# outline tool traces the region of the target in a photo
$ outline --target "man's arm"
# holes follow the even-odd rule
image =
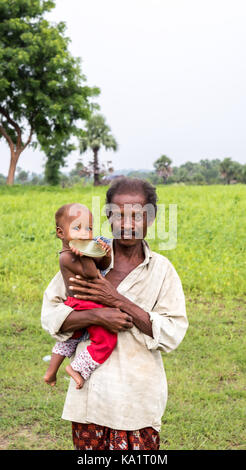
[[[156,303],[152,311],[146,312],[122,295],[118,295],[117,307],[131,315],[133,322],[145,335],[145,343],[148,349],[158,349],[168,353],[178,347],[185,335],[188,325],[188,321],[186,313],[185,298],[181,281],[173,265],[169,262],[166,274]]]
[[[176,348],[182,340],[188,327],[188,322],[186,314],[185,299],[181,281],[173,265],[169,262],[158,298],[152,311],[147,312],[118,292],[110,282],[99,274],[99,279],[89,282],[78,279],[78,277],[69,280],[74,286],[73,288],[79,293],[76,297],[81,299],[99,302],[109,306],[118,308],[125,312],[132,317],[133,322],[145,336],[146,346],[150,349],[159,349],[168,352]]]
[[[148,349],[157,349],[168,353],[176,349],[182,341],[186,333],[188,326],[188,321],[186,311],[185,298],[181,281],[174,267],[169,261],[166,273],[158,298],[154,307],[149,313],[150,320],[152,324],[153,335],[153,339],[145,335],[145,342]]]
[[[117,333],[123,331],[127,331],[128,329],[133,327],[133,324],[131,316],[117,308],[95,308],[95,309],[76,311],[72,311],[67,317],[61,326],[61,332],[65,333],[85,328],[91,325],[96,325],[101,326],[107,329],[113,333]]]
[[[45,330],[55,339],[59,341],[64,341],[68,339],[72,336],[72,332],[65,332],[61,333],[60,330],[61,326],[66,318],[73,310],[72,308],[64,304],[66,297],[66,291],[65,286],[61,272],[59,271],[52,280],[49,284],[44,293],[41,314],[41,324],[44,330]]]
[[[79,280],[80,276],[76,276],[75,278],[70,278],[71,285],[75,283],[77,287],[70,285],[70,289],[76,291],[75,297],[79,299],[88,300],[101,303],[115,309],[120,310],[130,316],[136,327],[145,334],[153,338],[152,325],[148,312],[144,311],[141,307],[132,302],[118,292],[112,284],[99,273],[99,279],[89,282],[86,280]]]
[[[64,304],[66,297],[66,293],[65,286],[61,272],[59,271],[50,283],[44,293],[41,315],[41,323],[43,328],[54,338],[59,341],[64,341],[71,337],[74,331],[78,329],[82,329],[92,324],[95,324],[103,326],[112,332],[126,331],[133,326],[132,320],[130,316],[116,308],[97,308],[89,310],[75,311],[70,307]]]
[[[119,298],[118,305],[121,310],[125,312],[132,317],[132,320],[136,327],[143,333],[153,338],[152,323],[150,319],[149,313],[144,310],[140,307],[122,295],[119,295]]]

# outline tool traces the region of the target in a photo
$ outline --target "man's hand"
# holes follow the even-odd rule
[[[103,308],[96,308],[88,310],[75,311],[75,310],[70,313],[62,325],[61,330],[63,332],[75,331],[76,330],[86,328],[92,324],[101,326],[107,329],[111,332],[116,334],[119,332],[126,331],[133,327],[132,316],[124,312],[117,308],[101,307]]]
[[[122,297],[111,283],[101,275],[100,271],[98,269],[98,278],[90,281],[82,280],[80,276],[77,275],[75,278],[70,278],[71,285],[69,287],[70,290],[76,291],[76,295],[73,296],[78,299],[85,300],[103,304],[115,308],[119,308],[121,303],[121,297]]]
[[[121,311],[120,309],[110,308],[104,308],[102,309],[98,309],[98,319],[97,324],[103,327],[108,330],[112,333],[117,333],[128,330],[133,327],[132,317],[126,313]]]

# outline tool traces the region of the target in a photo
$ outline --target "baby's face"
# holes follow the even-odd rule
[[[85,206],[80,206],[76,205],[71,207],[70,208],[64,222],[64,235],[68,242],[73,239],[93,239],[93,224],[92,215],[88,208],[83,207]]]

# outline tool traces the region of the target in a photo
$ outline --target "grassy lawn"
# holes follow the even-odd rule
[[[246,362],[245,358],[246,258],[245,254],[246,210],[246,186],[182,186],[158,187],[159,203],[178,205],[178,241],[175,249],[161,253],[169,258],[180,275],[185,293],[189,328],[185,338],[177,350],[163,356],[169,388],[169,396],[161,433],[161,449],[246,449],[245,412],[246,397],[245,376]],[[50,353],[54,340],[42,330],[40,323],[40,313],[43,291],[58,269],[58,253],[61,243],[55,238],[54,221],[54,212],[62,204],[75,201],[82,202],[90,207],[92,195],[99,197],[101,209],[104,204],[106,188],[80,187],[62,189],[16,186],[12,188],[0,187],[1,213],[0,238],[1,257],[0,261],[1,303],[0,311],[1,369],[1,414],[0,449],[72,449],[71,424],[61,419],[62,410],[68,384],[64,363],[60,369],[56,389],[51,389],[43,383],[42,378],[47,366],[42,357]],[[152,249],[159,252],[159,239],[148,241]]]

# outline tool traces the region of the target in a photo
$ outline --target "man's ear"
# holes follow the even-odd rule
[[[147,215],[147,227],[150,227],[153,223],[155,220],[156,216],[156,212],[154,206],[151,204],[147,204],[144,206],[144,210]]]
[[[147,222],[147,227],[150,227],[153,223],[155,221],[155,217],[152,217],[148,219]]]
[[[155,215],[150,214],[152,215],[149,217],[147,217],[147,227],[150,227],[153,223],[155,220]]]
[[[56,228],[56,236],[61,239],[64,239],[64,233],[62,228],[58,226]]]

